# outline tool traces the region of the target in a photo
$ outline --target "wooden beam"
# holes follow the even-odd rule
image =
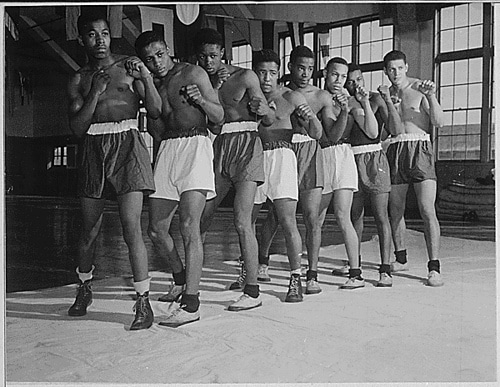
[[[65,71],[70,72],[78,71],[80,67],[58,44],[50,38],[50,36],[30,18],[26,16],[20,15],[19,20],[28,33],[46,50],[48,54],[52,56],[57,62],[61,64]]]

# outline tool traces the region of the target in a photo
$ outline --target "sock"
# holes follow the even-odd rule
[[[361,267],[361,263],[362,259],[361,261],[361,255],[359,255],[359,267]]]
[[[186,283],[186,271],[184,267],[181,272],[177,273],[173,272],[172,275],[173,276],[175,285],[180,285],[178,286],[185,285]]]
[[[244,288],[243,293],[248,295],[253,298],[255,298],[259,297],[259,285],[254,285],[246,284]]]
[[[270,260],[269,256],[262,256],[259,254],[258,258],[259,264],[263,264],[268,266],[269,264],[269,258]]]
[[[440,263],[438,259],[433,259],[428,261],[427,265],[429,272],[434,271],[440,273]]]
[[[318,280],[317,279],[317,271],[313,270],[310,270],[310,268],[307,272],[306,276],[306,280],[308,281],[312,279]]]
[[[78,276],[80,281],[83,283],[93,278],[93,272],[96,266],[92,265],[92,269],[88,272],[86,273],[82,273],[79,271],[79,267],[76,268],[76,272]]]
[[[301,273],[301,269],[299,266],[299,268],[292,270],[291,271],[291,275],[299,275],[300,277]]]
[[[361,278],[361,269],[357,268],[359,269],[349,269],[349,278]]]
[[[390,275],[391,277],[391,268],[390,264],[381,264],[379,269],[379,273],[386,273]]]
[[[200,303],[199,298],[199,294],[192,295],[190,294],[185,294],[185,292],[182,296],[181,301],[182,308],[186,311],[190,313],[192,313],[196,312],[199,308]]]
[[[407,262],[407,253],[406,248],[405,250],[395,251],[394,252],[396,259],[396,261],[402,264],[408,263]]]
[[[144,293],[149,292],[150,286],[151,277],[149,277],[146,279],[141,281],[135,282],[133,284],[135,291],[140,295],[144,295]]]

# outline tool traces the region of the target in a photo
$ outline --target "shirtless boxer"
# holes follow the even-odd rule
[[[315,294],[321,292],[317,277],[317,269],[319,253],[321,242],[321,226],[318,221],[323,183],[323,161],[319,144],[317,140],[308,135],[306,130],[301,127],[297,127],[292,140],[292,148],[297,156],[298,168],[299,198],[306,230],[306,244],[308,263],[308,269],[306,275],[306,294]],[[288,67],[291,77],[291,82],[287,85],[290,89],[298,91],[306,98],[306,102],[322,123],[323,130],[333,127],[335,117],[329,93],[310,84],[314,69],[314,54],[307,46],[297,46],[291,52]],[[269,251],[273,237],[276,233],[278,224],[274,211],[270,211],[268,216],[262,227],[262,232],[259,247],[259,281],[270,281],[267,271],[269,263]]]
[[[148,123],[152,128],[156,136],[162,138],[154,170],[156,192],[150,196],[150,220],[148,234],[161,255],[167,258],[173,270],[174,286],[164,299],[180,297],[180,304],[160,325],[171,327],[176,327],[199,320],[199,285],[202,273],[203,249],[200,231],[200,219],[206,200],[215,196],[212,145],[208,135],[209,122],[217,124],[223,121],[223,110],[204,70],[198,66],[186,63],[174,63],[168,53],[168,48],[162,36],[152,31],[146,31],[138,37],[135,44],[136,52],[155,77],[155,82],[162,99],[162,113],[160,119]],[[172,219],[178,208],[180,231],[184,246],[186,267],[184,268],[169,231]],[[175,286],[180,287],[182,291],[174,297],[173,293]]]
[[[260,81],[260,85],[269,104],[276,106],[276,119],[272,125],[268,126],[260,125],[259,131],[264,147],[264,159],[265,181],[263,185],[259,186],[256,194],[253,220],[256,220],[259,210],[268,198],[274,205],[278,219],[284,230],[288,258],[291,272],[288,291],[284,302],[299,302],[303,300],[301,278],[301,264],[300,260],[302,246],[301,239],[296,222],[296,208],[299,193],[297,167],[297,160],[291,144],[293,133],[300,127],[313,138],[319,139],[322,132],[322,127],[319,120],[308,105],[304,96],[300,93],[278,84],[280,62],[279,57],[273,50],[261,50],[254,53],[252,62],[254,70]]]
[[[436,87],[434,81],[411,78],[407,76],[408,66],[405,53],[395,50],[386,54],[384,58],[384,71],[391,83],[390,94],[397,103],[396,106],[401,118],[403,133],[391,138],[387,153],[391,171],[391,190],[389,202],[391,225],[396,258],[392,268],[392,272],[408,270],[407,255],[405,241],[406,224],[404,218],[406,203],[406,197],[409,184],[413,184],[416,195],[419,211],[424,223],[424,234],[428,256],[428,271],[427,286],[443,286],[443,281],[440,271],[439,250],[440,228],[435,209],[435,204],[437,187],[432,140],[432,129],[443,125],[444,114],[435,95]]]
[[[234,209],[234,224],[238,234],[241,254],[240,261],[240,275],[237,281],[230,285],[230,289],[243,289],[243,295],[228,308],[235,311],[249,309],[260,306],[261,302],[257,280],[257,242],[252,223],[252,211],[257,186],[264,182],[263,158],[262,143],[257,130],[259,125],[268,126],[274,122],[276,112],[269,107],[260,87],[258,78],[253,71],[235,66],[224,64],[222,60],[224,53],[222,37],[216,30],[207,28],[199,30],[194,39],[194,46],[199,63],[206,71],[224,109],[224,123],[220,133],[214,141],[214,166],[216,178],[215,183],[217,195],[215,199],[207,201],[201,223],[202,235],[208,230],[213,214],[232,186],[235,188]]]
[[[123,236],[128,248],[137,299],[135,305],[135,318],[129,330],[147,329],[152,325],[154,317],[149,300],[149,289],[150,281],[146,248],[143,240],[141,226],[141,215],[144,195],[155,190],[149,154],[138,128],[139,103],[143,98],[149,117],[158,117],[161,110],[161,99],[155,88],[151,74],[143,64],[135,66],[133,71],[126,69],[127,56],[113,54],[110,49],[111,38],[108,22],[99,15],[88,13],[78,19],[79,42],[85,49],[89,61],[69,80],[69,120],[72,131],[79,137],[84,136],[82,160],[79,171],[79,189],[83,218],[83,230],[79,244],[79,263],[76,270],[80,281],[75,302],[68,311],[69,316],[83,316],[92,302],[91,282],[94,268],[95,242],[101,227],[106,196],[108,189],[113,189],[117,196],[119,212],[123,230]]]

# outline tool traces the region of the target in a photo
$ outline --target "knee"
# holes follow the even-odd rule
[[[158,243],[162,238],[163,233],[161,229],[161,228],[154,224],[149,224],[147,231],[148,236],[154,244]]]
[[[187,217],[185,218],[180,220],[180,224],[179,224],[181,236],[185,239],[187,238],[191,238],[196,235],[200,233],[200,223],[195,220],[195,219],[191,217]]]

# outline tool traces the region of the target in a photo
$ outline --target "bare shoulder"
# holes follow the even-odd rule
[[[250,70],[251,69],[240,68],[238,67],[231,75],[231,76],[240,81],[247,82],[252,82],[256,80],[258,80],[257,76],[254,71]]]
[[[330,93],[330,92],[327,91],[322,89],[318,89],[315,94],[316,99],[322,103],[323,104],[330,104],[331,102],[332,97]]]
[[[287,99],[291,103],[295,105],[296,106],[306,103],[306,99],[304,95],[298,91],[296,90],[292,90],[288,88],[284,87],[285,91],[284,89],[283,97]]]

